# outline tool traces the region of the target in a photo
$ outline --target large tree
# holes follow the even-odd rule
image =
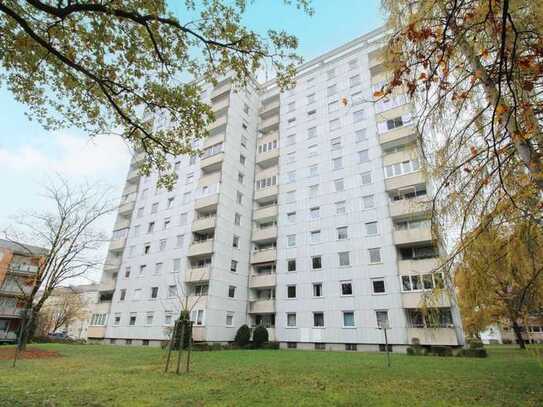
[[[459,253],[469,244],[470,231],[488,217],[499,217],[503,208],[513,205],[536,223],[541,223],[543,183],[543,135],[541,125],[543,114],[543,4],[538,0],[382,0],[386,10],[390,13],[386,63],[391,72],[389,79],[374,95],[380,99],[405,90],[417,103],[418,134],[423,156],[436,184],[434,200],[435,219],[450,231],[459,231],[458,235],[448,233],[455,238],[453,255]]]
[[[498,224],[495,219],[489,224],[483,224],[470,233],[474,235],[472,242],[463,252],[455,274],[459,300],[465,327],[468,333],[475,336],[491,323],[502,321],[510,323],[520,347],[525,348],[521,327],[530,314],[540,309],[543,305],[543,232],[540,226],[521,216],[512,215]]]
[[[25,317],[19,341],[18,349],[23,349],[33,336],[40,313],[49,298],[57,288],[63,286],[77,278],[88,278],[91,273],[97,272],[103,262],[99,252],[108,240],[108,236],[97,228],[98,221],[116,209],[108,198],[109,190],[97,184],[73,186],[61,178],[45,187],[45,196],[51,209],[26,212],[15,218],[15,224],[5,233],[8,239],[15,242],[27,241],[44,248],[43,258],[38,267],[31,291],[26,289],[21,298],[25,305]],[[21,243],[17,243],[23,250],[26,246]],[[31,254],[31,248],[26,248]]]
[[[199,98],[200,82],[186,80],[192,78],[214,83],[220,75],[232,72],[235,84],[244,84],[265,65],[274,70],[279,84],[283,87],[292,81],[295,67],[301,60],[294,52],[298,40],[285,32],[270,30],[263,36],[245,27],[242,19],[248,0],[225,1],[216,0],[184,0],[183,15],[174,15],[165,0],[65,0],[51,1],[29,0],[1,0],[0,6],[0,81],[4,82],[17,100],[27,105],[32,116],[50,129],[73,125],[94,134],[118,132],[136,149],[145,151],[147,159],[141,170],[145,173],[155,169],[165,174],[160,181],[167,186],[174,182],[174,174],[168,171],[167,154],[178,155],[192,152],[191,141],[206,135],[206,126],[214,119],[210,107]],[[157,130],[141,111],[152,115],[166,114],[171,126]],[[308,13],[313,13],[308,0],[283,0],[288,4],[294,3]]]

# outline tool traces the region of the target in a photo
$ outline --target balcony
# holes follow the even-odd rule
[[[137,182],[139,179],[140,173],[139,175],[139,170],[136,168],[129,170],[127,177],[127,182],[130,183],[137,183]]]
[[[109,251],[113,252],[118,251],[122,251],[124,248],[126,244],[126,238],[120,238],[122,239],[112,240],[111,241],[109,247]]]
[[[126,202],[121,204],[118,209],[119,214],[122,215],[128,216],[129,215],[132,213],[135,206],[135,201],[129,201],[131,202]]]
[[[376,120],[379,122],[384,121],[407,114],[411,113],[412,109],[412,105],[408,102],[406,103],[385,111],[376,115]]]
[[[390,202],[389,206],[390,212],[391,217],[405,217],[413,215],[418,215],[431,212],[432,206],[431,202],[429,202],[428,197],[418,197],[416,198],[408,199],[404,199]]]
[[[114,256],[108,255],[104,263],[103,267],[104,271],[109,271],[114,272],[112,271],[117,271],[118,269],[121,265],[121,256],[116,257]]]
[[[438,345],[457,346],[459,345],[456,334],[454,328],[408,328],[407,331],[408,338],[408,342],[411,343],[413,338],[417,338],[421,345]]]
[[[104,326],[89,326],[87,331],[87,335],[89,339],[97,338],[95,339],[103,338],[105,337],[106,327]]]
[[[223,97],[225,98],[218,99],[214,101],[213,100],[212,109],[213,113],[216,115],[220,112],[228,109],[229,105],[229,97]]]
[[[232,85],[231,81],[228,80],[221,84],[219,84],[212,90],[211,95],[211,99],[215,99],[228,93],[231,89]]]
[[[199,342],[206,341],[206,331],[204,326],[193,326],[192,333],[192,340],[195,342]]]
[[[185,276],[185,282],[188,283],[196,283],[206,281],[210,280],[209,279],[209,267],[201,267],[199,268],[191,268],[186,271]]]
[[[130,218],[128,217],[122,216],[118,216],[113,229],[115,230],[128,228],[130,225]]]
[[[200,167],[203,172],[207,173],[220,170],[224,159],[224,151],[204,158],[201,158],[200,163]]]
[[[221,134],[217,134],[207,137],[204,141],[202,146],[202,150],[204,150],[210,147],[220,143],[224,143],[225,137],[224,133],[219,133]]]
[[[22,318],[24,314],[24,309],[22,308],[10,307],[5,306],[7,307],[0,307],[0,318]]]
[[[401,275],[412,274],[426,274],[436,270],[439,265],[439,261],[438,258],[426,258],[428,259],[410,260],[401,260],[398,262],[399,272]]]
[[[431,290],[427,291],[411,292],[404,292],[401,294],[402,300],[402,306],[405,308],[412,308],[435,307],[450,307],[451,305],[450,298],[444,291],[437,295],[433,294]]]
[[[274,313],[275,311],[275,301],[274,299],[266,300],[262,300],[258,299],[260,300],[253,300],[250,304],[249,312],[252,313],[264,314],[269,313]]]
[[[133,163],[137,165],[139,165],[143,163],[146,157],[146,156],[145,152],[141,152],[136,154],[133,156]]]
[[[192,226],[192,231],[195,232],[206,231],[214,229],[216,226],[216,216],[208,216],[206,217],[202,217],[193,221]]]
[[[275,224],[274,226],[270,226],[262,228],[254,228],[252,232],[252,241],[258,242],[271,241],[275,241],[277,238],[277,227]]]
[[[383,166],[386,166],[406,161],[415,159],[419,156],[415,147],[410,149],[406,149],[390,154],[384,155],[383,160]]]
[[[403,230],[396,230],[393,233],[395,245],[406,245],[416,243],[428,243],[432,241],[432,236],[431,227],[422,227],[420,228],[411,229]]]
[[[397,144],[403,144],[414,141],[416,138],[416,130],[414,124],[408,122],[408,124],[380,134],[379,137],[380,144],[392,143],[393,142]]]
[[[278,129],[279,125],[279,115],[276,114],[268,118],[261,121],[261,124],[260,129],[263,133],[267,133],[273,130],[274,130]]]
[[[263,263],[272,262],[276,261],[277,256],[276,253],[276,248],[269,248],[271,249],[266,249],[255,251],[252,252],[251,257],[251,263]]]
[[[209,125],[208,130],[210,133],[215,134],[219,131],[224,129],[226,127],[227,121],[227,116],[226,114],[217,118],[214,122]]]
[[[38,269],[39,268],[35,265],[28,264],[22,263],[13,263],[13,262],[9,264],[9,269],[11,273],[25,275],[33,275],[37,273]]]
[[[385,179],[385,189],[388,191],[393,191],[393,190],[406,188],[414,185],[423,184],[426,182],[426,178],[422,171],[419,171],[407,174],[393,177]]]
[[[256,190],[254,196],[254,200],[258,202],[263,201],[277,200],[278,190],[278,185],[274,185],[263,189]]]
[[[198,256],[208,255],[213,253],[213,248],[214,240],[212,239],[206,239],[208,240],[200,241],[195,241],[191,244],[189,248],[188,255],[189,256],[193,257]]]
[[[218,192],[214,194],[211,194],[203,197],[197,198],[194,202],[194,209],[197,210],[209,209],[216,208],[218,204],[219,196]]]
[[[249,282],[249,288],[265,288],[274,287],[276,284],[276,274],[274,273],[265,274],[264,272],[260,274],[254,274],[250,275]]]
[[[203,295],[197,295],[193,294],[195,295],[189,295],[188,298],[187,305],[188,309],[192,309],[197,306],[203,308],[207,307],[208,299],[208,298],[207,294]]]
[[[271,116],[279,113],[280,105],[280,100],[281,99],[277,98],[266,104],[263,104],[260,111],[260,116],[263,120]]]
[[[201,187],[206,186],[217,185],[220,183],[222,174],[221,171],[216,171],[214,172],[208,173],[201,176],[198,182],[198,186]]]
[[[276,148],[269,151],[263,153],[257,154],[256,159],[256,164],[263,168],[267,168],[277,164],[279,159],[279,150],[280,149]]]
[[[277,204],[273,204],[275,205],[271,205],[256,209],[254,212],[254,220],[257,222],[264,222],[276,219],[278,214],[278,208]]]

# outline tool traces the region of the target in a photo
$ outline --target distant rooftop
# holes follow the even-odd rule
[[[2,239],[0,239],[0,248],[9,250],[16,254],[25,256],[34,255],[45,255],[48,251],[47,249],[40,247],[18,242]]]

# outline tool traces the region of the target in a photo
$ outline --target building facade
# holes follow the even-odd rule
[[[234,89],[229,78],[222,78],[215,87],[208,86],[204,95],[217,114],[208,138],[198,146],[203,153],[198,157],[177,157],[171,161],[180,178],[172,192],[155,189],[156,177],[138,177],[137,167],[141,154],[133,158],[112,239],[89,337],[108,343],[156,344],[165,339],[180,309],[188,309],[195,324],[194,340],[225,342],[233,340],[237,328],[246,323],[268,327],[270,339],[280,342],[282,347],[308,349],[383,350],[385,326],[389,343],[400,351],[413,342],[457,346],[464,341],[455,301],[444,295],[432,297],[432,318],[422,311],[423,297],[435,288],[444,287],[443,276],[432,270],[438,266],[439,245],[431,230],[426,178],[419,162],[412,106],[400,91],[386,99],[374,101],[373,94],[389,76],[383,65],[383,30],[376,30],[298,67],[296,87],[282,94],[274,83],[253,84],[244,89]]]
[[[40,262],[45,254],[45,249],[11,241],[0,239],[0,342],[15,342],[18,336],[22,319],[24,315],[25,296],[29,294],[33,287]]]

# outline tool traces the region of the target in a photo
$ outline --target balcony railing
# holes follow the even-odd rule
[[[26,264],[22,263],[10,263],[9,268],[10,272],[21,274],[33,274],[37,273],[38,269],[39,268],[35,265]]]

